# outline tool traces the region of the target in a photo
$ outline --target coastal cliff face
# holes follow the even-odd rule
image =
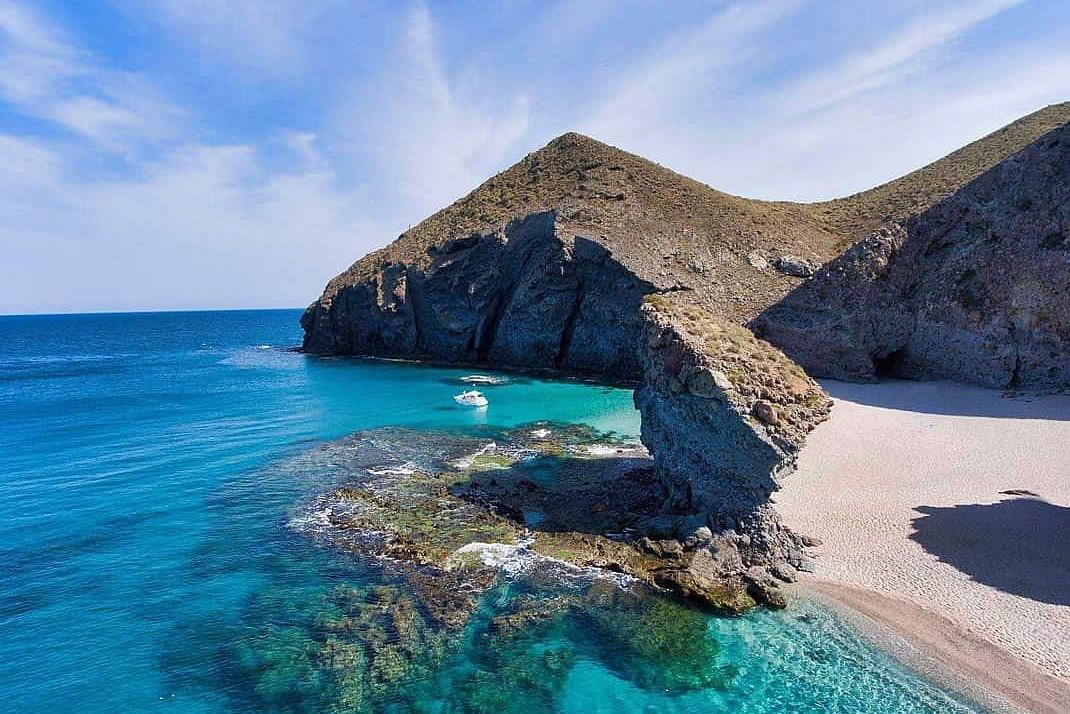
[[[720,520],[707,525],[722,529],[742,526],[738,521],[768,502],[780,476],[790,471],[808,432],[828,417],[832,401],[798,365],[742,327],[715,318],[696,306],[674,304],[666,298],[653,298],[644,303],[643,382],[634,395],[642,417],[642,437],[677,504],[716,514]]]
[[[722,578],[743,578],[758,599],[775,600],[776,579],[771,573],[783,575],[800,565],[800,540],[783,528],[769,501],[781,478],[791,472],[807,434],[830,415],[831,399],[798,365],[744,328],[716,318],[697,306],[677,304],[659,296],[644,303],[643,383],[634,396],[642,417],[641,439],[653,457],[657,474],[669,495],[669,509],[695,515],[714,536],[713,545],[699,547],[713,551]],[[680,578],[689,583],[694,574],[681,573],[662,582],[682,590]]]
[[[755,331],[784,350],[812,374],[850,380],[871,380],[881,375],[915,379],[947,379],[996,388],[1070,389],[1070,125],[1063,125],[1006,160],[920,215],[877,231],[822,268],[812,279],[753,321]]]
[[[566,134],[496,176],[459,201],[420,223],[383,249],[369,254],[331,281],[302,319],[305,351],[316,354],[392,356],[525,368],[537,367],[599,375],[613,379],[638,380],[641,370],[635,355],[640,341],[640,303],[643,295],[679,293],[726,319],[743,323],[799,285],[815,266],[832,257],[837,238],[797,205],[747,200],[724,194],[639,157],[576,134]]]
[[[640,333],[639,306],[643,296],[656,288],[621,266],[601,244],[562,228],[555,211],[547,211],[516,220],[491,233],[473,235],[432,247],[426,268],[399,262],[385,264],[366,280],[340,289],[311,306],[301,320],[306,332],[305,349],[317,353],[371,355],[555,369],[573,372],[590,372],[634,379],[640,375],[635,349]]]
[[[613,379],[638,380],[639,305],[644,294],[670,294],[732,323],[747,324],[799,360],[812,374],[854,380],[872,379],[878,372],[913,378],[948,378],[992,386],[1061,387],[1067,382],[1066,302],[1066,136],[1070,103],[1049,106],[898,180],[846,198],[810,205],[750,200],[724,194],[639,157],[574,133],[561,136],[336,276],[302,318],[305,352],[328,355],[374,355],[589,373]]]

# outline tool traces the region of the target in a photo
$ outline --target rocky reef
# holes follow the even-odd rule
[[[753,323],[755,331],[783,349],[813,375],[867,381],[882,375],[914,379],[947,379],[996,388],[1070,389],[1070,125],[1063,125],[1007,159],[921,214],[878,230],[823,267],[812,279],[763,312]]]
[[[537,572],[557,580],[587,581],[600,578],[667,587],[720,612],[737,613],[763,601],[781,607],[785,601],[765,572],[747,571],[750,566],[776,563],[781,575],[792,572],[784,557],[764,560],[756,554],[769,546],[755,539],[753,548],[742,547],[734,531],[699,526],[694,504],[673,505],[666,483],[643,448],[577,425],[538,423],[503,431],[488,430],[483,437],[388,428],[356,433],[336,445],[344,456],[331,459],[346,475],[345,484],[324,494],[308,507],[315,516],[299,519],[303,530],[321,535],[332,544],[366,557],[382,557],[407,566],[406,576],[436,621],[454,627],[469,619],[481,594],[494,583],[501,568]]]

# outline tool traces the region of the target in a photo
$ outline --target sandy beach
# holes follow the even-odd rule
[[[823,384],[836,401],[832,418],[813,432],[801,455],[798,472],[787,478],[774,500],[787,525],[824,543],[814,550],[816,572],[805,587],[881,622],[965,678],[1028,711],[1068,711],[1070,695],[1070,396],[1002,396],[999,392],[954,384],[893,382],[867,386],[828,382]]]

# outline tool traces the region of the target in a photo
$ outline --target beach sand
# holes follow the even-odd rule
[[[836,401],[832,418],[813,432],[800,456],[798,471],[785,479],[774,500],[788,527],[824,541],[814,550],[816,574],[803,585],[886,625],[965,678],[1028,711],[1070,711],[1070,396],[1022,396],[1006,398],[996,391],[943,383],[888,382],[871,386],[828,382],[823,384]]]

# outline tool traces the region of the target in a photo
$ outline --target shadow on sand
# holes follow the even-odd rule
[[[1070,509],[1035,498],[1013,498],[990,504],[969,504],[946,507],[919,506],[915,510],[921,514],[912,521],[915,531],[910,537],[930,553],[979,582],[1008,593],[1055,605],[1070,605]]]
[[[1070,421],[1070,395],[1044,395],[1023,393],[1006,396],[1000,391],[968,385],[936,381],[922,382],[890,379],[875,383],[854,383],[831,380],[820,380],[822,387],[835,399],[886,409],[939,415],[1063,421]]]

